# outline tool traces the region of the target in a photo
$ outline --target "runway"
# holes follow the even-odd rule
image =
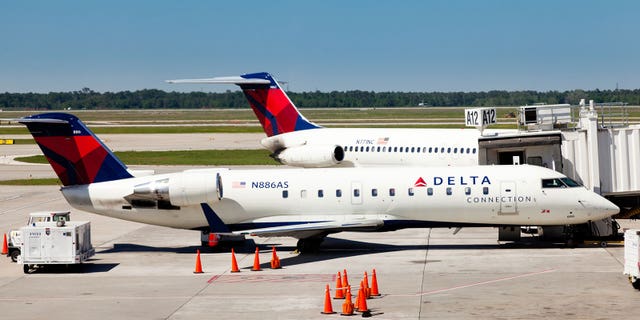
[[[230,248],[204,249],[201,256],[204,274],[194,274],[195,252],[199,248],[199,232],[143,225],[72,210],[72,219],[92,221],[92,241],[97,253],[93,260],[77,269],[57,268],[25,275],[20,266],[0,256],[0,305],[3,319],[34,319],[43,318],[88,319],[337,319],[340,315],[322,315],[325,285],[335,288],[335,273],[347,269],[351,285],[357,286],[364,273],[376,269],[382,297],[366,301],[375,319],[594,319],[633,318],[640,293],[632,288],[622,273],[623,246],[585,246],[573,249],[528,238],[521,244],[497,243],[497,231],[492,228],[465,228],[456,235],[449,229],[410,229],[384,233],[340,233],[328,237],[318,254],[294,255],[295,240],[288,238],[250,238],[234,247],[241,273],[231,273]],[[0,186],[0,233],[23,225],[29,212],[45,210],[64,210],[69,208],[56,186]],[[18,166],[0,163],[0,175],[20,175],[51,170],[48,165]],[[283,269],[271,270],[268,266],[273,245],[277,248]],[[261,272],[251,272],[256,245],[260,248]],[[165,137],[159,134],[155,138],[182,146],[183,137]],[[622,226],[640,228],[636,221],[621,221]],[[342,300],[332,300],[334,311],[340,311]],[[116,143],[113,139],[108,145],[117,151]],[[182,168],[165,167],[165,171]]]

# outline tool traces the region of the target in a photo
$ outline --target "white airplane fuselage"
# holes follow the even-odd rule
[[[480,132],[474,129],[411,129],[389,128],[319,128],[314,129],[291,132],[265,138],[261,142],[263,146],[272,152],[276,153],[280,161],[286,164],[305,167],[352,166],[396,166],[400,165],[421,166],[469,166],[478,164],[478,140]],[[326,162],[336,146],[341,146],[344,151],[344,159],[340,161]]]
[[[448,167],[288,169],[231,170],[215,168],[133,178],[75,186],[62,187],[62,192],[70,204],[79,209],[121,219],[184,229],[202,229],[210,227],[203,209],[208,206],[232,231],[276,227],[295,224],[332,222],[338,225],[368,228],[372,230],[448,225],[558,225],[577,224],[608,217],[618,212],[618,208],[605,199],[583,187],[542,188],[542,179],[564,179],[564,175],[545,168],[525,165],[521,166],[482,166]]]

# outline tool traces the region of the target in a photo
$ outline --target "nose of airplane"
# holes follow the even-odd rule
[[[616,214],[620,211],[619,207],[610,201],[601,196],[597,196],[597,199],[593,199],[592,203],[594,203],[591,215],[596,219],[602,219],[610,217]]]

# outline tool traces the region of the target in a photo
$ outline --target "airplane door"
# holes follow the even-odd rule
[[[362,199],[362,186],[361,182],[352,182],[351,185],[351,200],[352,204],[362,204],[363,200]]]
[[[501,191],[500,214],[517,214],[516,189],[516,183],[512,181],[505,181],[501,183]]]

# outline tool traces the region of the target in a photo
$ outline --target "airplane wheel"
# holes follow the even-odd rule
[[[297,243],[297,248],[300,253],[311,253],[318,252],[320,246],[324,239],[325,238],[308,238],[304,239],[299,239]]]

